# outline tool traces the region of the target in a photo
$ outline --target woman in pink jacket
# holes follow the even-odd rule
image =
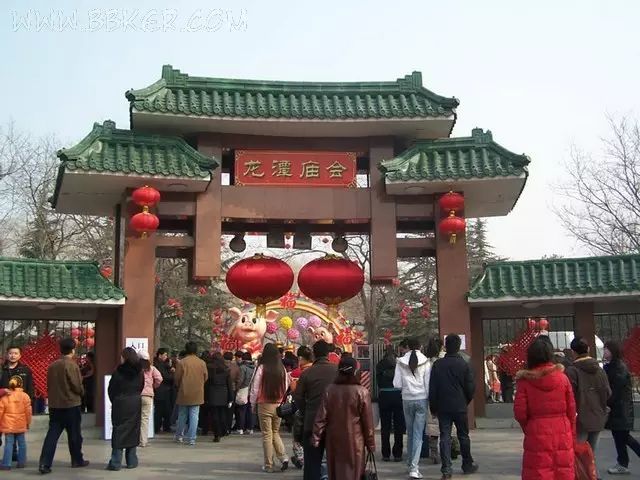
[[[150,363],[150,357],[148,351],[141,351],[138,353],[144,376],[144,387],[141,394],[142,401],[141,416],[141,424],[140,447],[146,447],[148,443],[148,434],[150,417],[154,400],[154,390],[159,387],[162,382],[162,376],[158,369]]]

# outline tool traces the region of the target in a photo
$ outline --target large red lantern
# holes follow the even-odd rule
[[[464,219],[465,218],[457,217],[453,211],[452,211],[449,216],[440,221],[439,230],[442,235],[448,235],[450,240],[452,244],[456,242],[457,236],[465,233],[466,223]]]
[[[305,265],[298,274],[298,284],[300,289],[305,296],[323,304],[327,305],[330,318],[336,318],[338,314],[337,305],[354,297],[360,292],[364,284],[364,272],[357,264],[347,259],[332,255],[328,255],[323,258],[314,260]]]
[[[294,274],[290,266],[282,260],[258,254],[252,257],[239,261],[230,268],[226,276],[226,283],[231,293],[242,300],[256,305],[256,315],[263,318],[266,314],[266,304],[283,296],[290,290],[294,280]]]
[[[460,212],[464,207],[464,198],[461,194],[456,192],[451,191],[441,196],[438,203],[441,210],[447,214]]]
[[[146,238],[150,234],[157,230],[159,224],[159,220],[157,216],[147,211],[142,212],[137,214],[132,217],[129,224],[132,229],[142,234],[142,238]]]
[[[154,188],[145,185],[133,191],[132,196],[132,200],[138,205],[144,207],[150,207],[156,205],[160,200],[160,195],[159,191]]]

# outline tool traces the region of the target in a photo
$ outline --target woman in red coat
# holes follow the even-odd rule
[[[522,480],[574,480],[574,449],[576,409],[572,388],[561,364],[552,364],[553,352],[551,344],[547,339],[538,338],[530,346],[527,353],[528,369],[517,373],[517,389],[514,406],[515,418],[520,424],[524,433],[524,451],[522,473]]]

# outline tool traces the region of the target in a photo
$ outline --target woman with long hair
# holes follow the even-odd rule
[[[282,357],[275,344],[268,343],[264,347],[251,389],[250,400],[253,409],[257,411],[263,442],[264,460],[263,471],[271,474],[274,470],[274,452],[281,465],[281,471],[287,470],[289,462],[286,453],[285,448],[279,433],[281,421],[277,414],[276,410],[285,397],[289,387],[289,377],[282,363]]]
[[[121,363],[113,374],[108,387],[108,393],[112,406],[112,420],[113,430],[111,443],[112,447],[112,455],[107,467],[108,470],[117,471],[121,468],[123,450],[124,450],[127,468],[131,469],[138,467],[138,459],[136,453],[136,448],[140,443],[141,421],[141,395],[144,385],[144,378],[137,352],[133,348],[127,347],[121,352]]]
[[[427,357],[420,350],[420,343],[415,337],[408,341],[409,351],[397,360],[393,383],[394,387],[402,390],[403,407],[407,432],[407,465],[409,473],[409,478],[416,479],[422,478],[418,468],[426,423],[428,390],[431,367]]]
[[[159,387],[163,380],[162,375],[158,369],[150,363],[150,357],[148,351],[140,351],[138,355],[140,359],[140,365],[142,369],[144,378],[144,386],[141,395],[142,406],[141,411],[140,447],[143,448],[147,446],[148,442],[148,438],[149,424],[152,407],[154,403],[155,389]]]
[[[573,391],[568,378],[564,373],[564,365],[552,363],[554,355],[551,343],[539,337],[530,346],[527,352],[527,369],[516,373],[517,384],[514,411],[515,418],[520,424],[524,433],[524,451],[522,469],[522,480],[550,479],[559,480],[574,480],[574,445],[576,434],[576,406]]]
[[[640,458],[640,443],[629,434],[634,425],[634,413],[632,383],[629,370],[622,358],[622,349],[619,342],[609,341],[604,344],[604,369],[607,375],[612,394],[608,402],[610,411],[605,428],[611,430],[617,453],[617,465],[608,469],[608,474],[629,474],[629,458],[627,447],[631,448]]]
[[[230,370],[227,366],[224,357],[220,352],[216,352],[211,357],[207,365],[208,371],[208,379],[205,388],[205,402],[207,406],[207,426],[212,419],[213,432],[214,434],[213,442],[219,442],[226,432],[227,411],[231,407],[233,400],[233,390]]]
[[[338,375],[334,384],[329,386],[325,394],[314,425],[312,440],[313,445],[317,447],[325,436],[328,476],[331,480],[357,480],[363,477],[365,469],[368,452],[374,453],[375,449],[375,437],[370,396],[368,389],[360,385],[357,373],[357,361],[349,356],[341,359],[338,368]]]

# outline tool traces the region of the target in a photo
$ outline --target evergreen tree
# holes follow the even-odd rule
[[[493,248],[487,240],[486,221],[481,218],[467,221],[466,241],[467,239],[467,257],[469,272],[469,281],[472,284],[478,276],[482,274],[483,268],[486,263],[498,261],[503,259],[494,253]]]

